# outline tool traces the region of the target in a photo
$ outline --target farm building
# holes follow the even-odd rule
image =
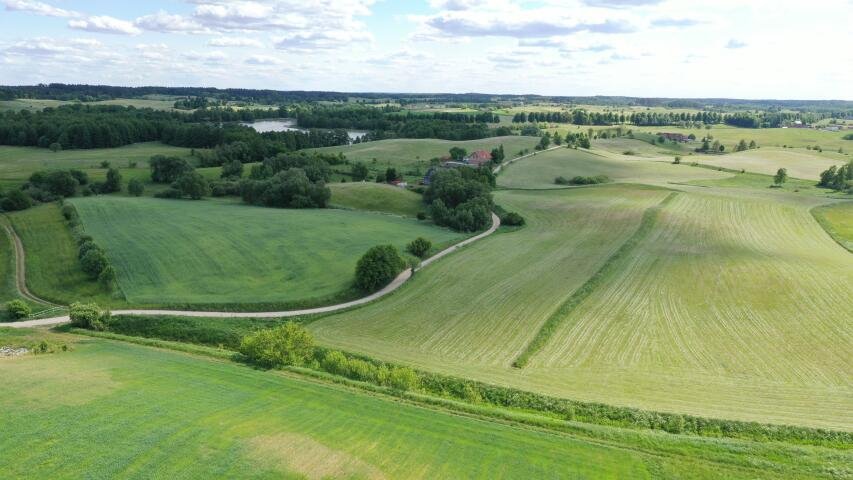
[[[492,158],[490,153],[484,150],[479,150],[472,153],[463,159],[466,164],[480,166],[484,165],[490,162]]]
[[[663,133],[659,133],[659,136],[666,138],[668,140],[679,142],[688,142],[689,138],[685,135],[680,133],[669,133],[665,132]]]

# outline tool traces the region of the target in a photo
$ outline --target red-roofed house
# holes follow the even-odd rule
[[[464,162],[470,165],[481,166],[486,164],[490,162],[492,158],[490,153],[484,150],[479,150],[472,153],[468,156],[464,158]]]

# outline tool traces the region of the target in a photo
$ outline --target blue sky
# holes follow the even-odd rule
[[[609,95],[694,97],[853,99],[853,28],[853,0],[717,0],[710,2],[663,0],[433,0],[411,1],[369,0],[201,0],[126,2],[99,0],[0,0],[0,85],[50,82],[356,91],[532,93],[556,95]]]

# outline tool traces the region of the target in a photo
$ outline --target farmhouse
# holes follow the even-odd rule
[[[666,138],[668,140],[679,142],[688,142],[689,138],[683,134],[679,133],[669,133],[663,132],[665,133],[659,133],[659,136]]]
[[[463,159],[464,163],[471,165],[481,166],[486,164],[491,161],[491,154],[484,150],[479,150],[472,153]]]

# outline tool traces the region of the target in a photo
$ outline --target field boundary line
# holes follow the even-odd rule
[[[474,242],[493,234],[501,225],[500,218],[492,212],[492,224],[489,229],[473,237],[461,241],[445,249],[425,260],[416,268],[408,268],[401,273],[387,285],[378,291],[366,296],[345,303],[305,309],[282,311],[254,312],[193,311],[184,310],[142,309],[114,310],[110,313],[117,315],[162,315],[192,317],[234,318],[283,318],[337,312],[366,304],[392,293],[404,284],[412,277],[414,272],[418,271],[432,263]],[[62,324],[71,321],[68,315],[51,318],[7,323],[0,323],[0,327],[24,328]]]
[[[853,254],[853,243],[848,242],[835,232],[835,230],[829,222],[818,210],[833,205],[832,203],[828,204],[820,205],[810,208],[809,212],[811,215],[833,241],[849,252]]]
[[[547,343],[559,327],[574,310],[597,289],[600,284],[615,272],[615,266],[624,258],[650,233],[656,222],[659,212],[679,194],[679,192],[672,192],[659,203],[645,210],[639,226],[635,232],[609,257],[605,261],[598,270],[594,273],[561,304],[546,320],[519,356],[513,361],[512,366],[519,369],[524,368],[533,356],[537,354]]]

